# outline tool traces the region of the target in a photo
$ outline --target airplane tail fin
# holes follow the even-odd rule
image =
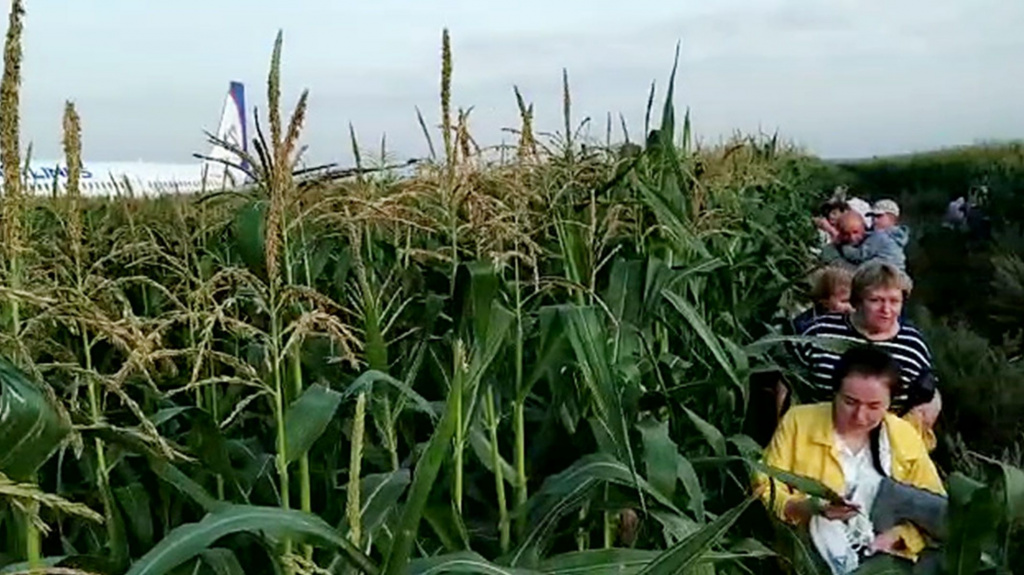
[[[244,86],[241,82],[232,81],[224,102],[220,123],[215,134],[217,140],[227,142],[243,151],[248,152],[248,141]],[[214,160],[206,159],[202,168],[206,174],[207,188],[230,187],[241,184],[247,179],[244,172]],[[213,144],[208,157],[216,159],[222,159],[248,168],[245,160],[224,146]]]

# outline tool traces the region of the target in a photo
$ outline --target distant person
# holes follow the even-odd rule
[[[987,240],[991,238],[991,219],[986,209],[988,197],[988,190],[986,186],[980,186],[976,191],[972,192],[966,208],[965,226],[971,238],[977,240]]]
[[[836,265],[854,270],[865,263],[880,262],[887,263],[905,272],[906,257],[903,249],[888,232],[868,232],[865,220],[857,210],[851,210],[844,213],[840,218],[838,226],[840,234],[837,242],[825,247],[818,256],[825,265]]]
[[[835,242],[839,235],[839,231],[837,226],[840,216],[845,212],[850,209],[848,205],[845,201],[833,198],[823,204],[819,209],[818,216],[814,218],[814,222],[819,231],[822,245],[826,245]]]
[[[967,205],[966,200],[962,194],[948,203],[944,216],[942,226],[949,229],[963,230],[966,223],[966,215]]]
[[[872,207],[871,212],[874,222],[874,233],[886,233],[891,237],[901,249],[905,249],[909,239],[909,231],[907,227],[899,223],[900,217],[900,207],[896,202],[890,199],[883,199],[876,202]]]

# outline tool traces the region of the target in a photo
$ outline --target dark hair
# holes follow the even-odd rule
[[[899,385],[900,366],[891,355],[882,349],[872,345],[861,344],[852,347],[843,353],[835,369],[833,377],[833,389],[838,394],[843,382],[849,375],[854,374],[869,377],[880,377],[893,394]],[[888,476],[882,463],[880,449],[880,441],[881,425],[872,428],[869,434],[869,444],[873,466],[878,473],[884,477]]]
[[[833,210],[837,210],[844,212],[850,208],[846,201],[832,199],[821,204],[818,212],[821,217],[828,217]]]
[[[833,376],[833,391],[838,393],[844,380],[852,374],[870,377],[878,377],[882,379],[891,392],[895,392],[900,380],[900,366],[889,353],[877,346],[860,344],[852,347],[843,353],[836,366]]]

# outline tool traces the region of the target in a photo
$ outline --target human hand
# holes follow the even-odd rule
[[[902,542],[901,538],[896,528],[893,528],[876,536],[871,544],[871,549],[876,552],[893,553]]]
[[[825,218],[821,217],[815,217],[813,220],[816,227],[822,231],[826,232],[833,241],[836,239],[839,234],[838,229]]]
[[[819,515],[823,516],[827,519],[845,521],[853,517],[860,511],[860,507],[855,504],[847,502],[842,504],[826,503],[816,503],[812,500],[806,499],[798,501],[791,501],[786,506],[786,515],[798,522],[804,523],[810,520],[812,516]]]
[[[841,505],[833,504],[826,504],[821,507],[819,514],[830,520],[835,520],[846,521],[855,516],[860,510],[860,506],[852,503],[847,502]]]

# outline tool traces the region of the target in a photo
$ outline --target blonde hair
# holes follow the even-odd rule
[[[871,262],[861,265],[853,276],[851,290],[851,303],[855,308],[863,301],[869,291],[877,289],[898,289],[902,292],[905,300],[912,292],[912,283],[906,274],[891,264],[880,262]]]
[[[809,296],[815,304],[828,300],[834,294],[842,288],[850,289],[852,294],[852,283],[853,273],[848,269],[836,266],[828,266],[817,270],[811,275]]]

